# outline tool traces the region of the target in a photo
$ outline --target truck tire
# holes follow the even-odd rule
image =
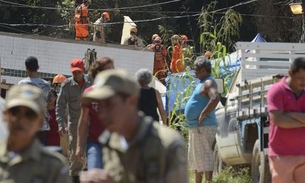
[[[214,147],[213,158],[214,156],[214,172],[215,174],[219,174],[224,168],[225,167],[225,163],[222,161],[220,156],[219,155],[219,151],[217,143],[216,143]]]
[[[270,173],[268,160],[268,156],[263,153],[265,152],[260,152],[259,149],[259,140],[256,140],[255,144],[254,144],[252,156],[251,173],[252,183],[270,183],[271,181],[271,177]]]

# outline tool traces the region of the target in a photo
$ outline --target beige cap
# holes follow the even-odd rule
[[[135,79],[130,76],[126,71],[118,69],[110,69],[112,70],[108,70],[100,72],[96,77],[94,81],[93,89],[82,96],[82,102],[86,102],[84,103],[90,102],[93,100],[101,100],[106,99],[116,94],[117,93],[122,93],[134,96],[139,96],[139,88],[137,83]]]
[[[34,111],[38,114],[43,113],[45,112],[46,104],[46,100],[43,93],[41,89],[35,86],[27,84],[24,84],[20,85],[15,85],[10,88],[6,96],[5,101],[5,106],[7,109],[18,106],[24,106],[28,107]]]

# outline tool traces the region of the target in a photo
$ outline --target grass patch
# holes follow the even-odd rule
[[[251,179],[249,171],[249,168],[237,169],[236,170],[232,167],[230,166],[228,167],[227,167],[220,173],[216,175],[214,173],[213,180],[213,181],[208,183],[251,183]],[[194,183],[195,181],[195,176],[194,172],[190,172],[190,177],[189,181],[190,183]],[[203,177],[203,182],[205,181],[204,178],[204,174]]]

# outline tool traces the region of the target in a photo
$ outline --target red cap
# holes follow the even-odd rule
[[[83,61],[80,59],[73,59],[71,63],[71,72],[77,71],[81,71],[84,72],[84,70],[85,70]]]

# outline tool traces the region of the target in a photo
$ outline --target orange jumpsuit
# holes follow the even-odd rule
[[[80,40],[82,39],[86,41],[89,34],[89,29],[88,22],[89,24],[88,10],[88,6],[87,8],[86,4],[83,3],[75,9],[75,25],[76,35],[75,40]]]
[[[154,43],[156,44],[151,44],[149,48],[153,51],[155,52],[154,61],[153,71],[153,75],[155,75],[163,84],[165,79],[166,73],[166,59],[167,51],[165,46],[158,43]]]
[[[173,73],[183,72],[183,67],[184,63],[183,65],[182,54],[182,46],[178,43],[176,44],[175,44],[173,48],[171,61],[170,66],[170,68]]]

